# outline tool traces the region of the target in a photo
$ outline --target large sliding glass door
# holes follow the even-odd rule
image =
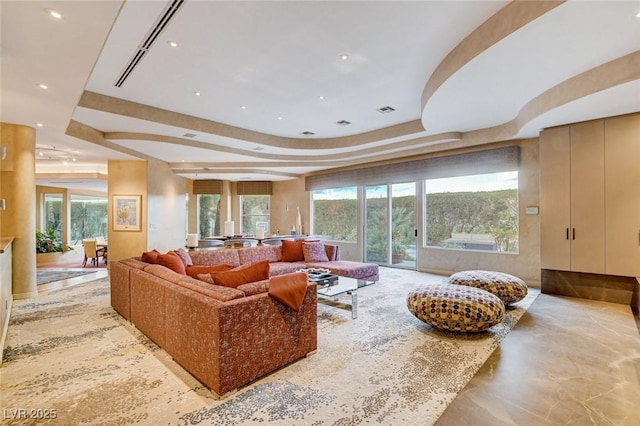
[[[365,187],[365,261],[386,265],[415,269],[416,265],[416,195],[415,182],[398,184],[369,186]]]

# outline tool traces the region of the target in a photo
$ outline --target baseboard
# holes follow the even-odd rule
[[[639,283],[635,277],[625,277],[609,275],[541,269],[541,289],[542,293],[559,295],[629,305],[631,305],[634,288]]]

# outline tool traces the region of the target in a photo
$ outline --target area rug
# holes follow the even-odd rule
[[[36,299],[15,301],[0,376],[3,408],[25,408],[27,415],[45,412],[32,410],[53,410],[58,424],[124,425],[128,424],[179,425],[286,425],[433,424],[456,395],[473,376],[538,295],[536,290],[507,313],[505,321],[487,332],[469,335],[436,331],[411,315],[406,308],[406,294],[414,288],[444,281],[444,277],[409,271],[381,268],[381,282],[358,290],[358,319],[352,319],[349,310],[318,304],[318,351],[219,399],[179,366],[162,350],[110,308],[108,278],[60,290]],[[3,424],[25,424],[23,419],[13,418],[10,411]]]
[[[36,279],[37,285],[40,285],[72,278],[89,274],[96,272],[92,270],[88,271],[75,271],[60,269],[37,269],[36,274]]]

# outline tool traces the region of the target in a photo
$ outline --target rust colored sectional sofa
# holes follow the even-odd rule
[[[111,302],[114,309],[162,348],[181,366],[218,395],[223,395],[317,350],[317,296],[315,284],[309,283],[300,312],[293,311],[268,295],[265,283],[252,283],[242,286],[247,290],[212,285],[175,272],[163,266],[148,264],[135,259],[110,262]]]
[[[142,262],[139,257],[110,262],[111,305],[116,311],[167,352],[177,362],[204,384],[220,396],[303,357],[317,349],[317,301],[316,284],[309,283],[299,313],[287,307],[268,295],[269,280],[244,284],[234,288],[216,285],[175,272],[164,266]],[[336,274],[373,281],[378,281],[378,265],[340,260],[337,246],[325,245],[328,262],[283,262],[281,246],[261,246],[235,249],[231,248],[188,252],[195,265],[227,264],[237,266],[267,260],[270,266],[270,276],[291,273],[305,267],[320,267],[332,270]]]

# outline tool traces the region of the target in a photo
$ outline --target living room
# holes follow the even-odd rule
[[[332,19],[336,36],[328,36],[320,18],[332,15],[321,2],[291,2],[287,4],[215,2],[217,9],[207,9],[209,2],[187,2],[122,87],[112,87],[141,39],[163,11],[176,2],[3,2],[2,146],[7,148],[2,163],[2,197],[6,206],[0,213],[0,235],[13,238],[13,288],[3,281],[2,305],[38,296],[32,232],[41,225],[38,214],[42,189],[66,185],[66,195],[93,192],[73,186],[82,181],[98,184],[108,203],[109,260],[132,257],[154,248],[164,252],[185,246],[187,234],[199,232],[197,181],[220,182],[220,220],[234,223],[241,234],[243,183],[269,182],[269,232],[317,234],[315,191],[356,187],[357,204],[352,237],[337,240],[343,260],[370,261],[371,235],[367,234],[369,189],[386,186],[391,218],[394,184],[412,183],[415,197],[413,265],[398,268],[391,257],[392,240],[386,240],[388,257],[380,262],[384,282],[424,283],[458,271],[480,269],[505,272],[523,278],[534,292],[544,288],[542,270],[572,271],[551,263],[565,255],[547,250],[543,221],[559,214],[547,184],[549,156],[545,149],[557,128],[575,136],[586,122],[602,127],[601,185],[585,185],[593,195],[603,194],[601,204],[582,204],[581,212],[638,211],[636,180],[620,178],[619,174],[637,175],[633,154],[639,105],[636,3],[628,2],[581,4],[558,2],[413,2],[404,9],[382,1],[343,5]],[[443,177],[426,170],[449,169],[447,177],[472,174],[462,168],[473,164],[486,172],[499,172],[504,165],[517,173],[517,250],[453,249],[429,245],[427,180]],[[563,276],[552,277],[581,297],[573,320],[590,311],[615,311],[598,321],[635,321],[628,305],[639,305],[637,285],[611,281],[599,287]],[[553,305],[557,299],[542,293],[499,346],[504,351],[527,340],[527,334],[548,332],[557,312],[570,311],[569,305]],[[603,242],[589,245],[609,265],[621,259],[638,264],[638,248],[627,245],[626,220],[619,220],[624,238],[602,213]],[[138,230],[124,231],[114,228],[114,199],[124,196],[140,197]],[[614,331],[610,347],[622,346],[624,372],[631,396],[637,395],[637,380],[625,369],[639,343]],[[604,164],[608,138],[630,140],[627,158]],[[234,35],[227,45],[209,44],[205,50],[189,47],[196,21],[209,42]],[[264,38],[261,50],[248,55],[243,47],[251,44],[237,30],[254,24],[252,40]],[[212,52],[209,66],[177,66],[196,51]],[[409,96],[384,99],[376,94],[402,82]],[[52,147],[70,158],[40,159],[39,149]],[[347,36],[359,33],[374,37],[380,51]],[[265,61],[265,56],[291,49],[289,62]],[[418,54],[437,38],[444,38],[433,57]],[[454,245],[475,233],[463,229],[445,243]],[[286,34],[275,31],[267,18],[281,15],[279,28],[291,28]],[[300,15],[315,17],[312,31],[295,18]],[[597,362],[615,363],[617,356],[605,356],[589,366],[598,371]],[[605,264],[598,275],[638,277],[631,273],[608,273]],[[625,242],[621,251],[610,252],[611,240]],[[262,73],[271,75],[268,86],[255,83]],[[292,34],[327,43],[299,43]],[[590,337],[586,329],[581,339],[604,342],[607,336]],[[615,187],[625,189],[615,200],[606,199]],[[485,365],[500,365],[499,349]],[[374,68],[399,77],[392,84]],[[630,300],[610,308],[608,297]],[[381,27],[400,35],[385,39]],[[479,370],[475,386],[490,372]],[[363,313],[351,326],[364,327]],[[59,7],[63,20],[48,15]],[[160,357],[161,363],[171,369],[171,360]],[[383,299],[375,285],[367,290]],[[400,63],[379,59],[388,54]],[[331,55],[321,66],[315,59]],[[189,392],[206,392],[194,384]],[[341,86],[330,92],[328,81]],[[606,389],[610,379],[597,379]],[[624,305],[628,318],[616,310]],[[359,112],[365,103],[372,113]],[[617,262],[616,271],[629,267]],[[590,30],[603,27],[603,35]],[[611,129],[627,137],[612,136]],[[576,351],[589,350],[577,343]]]

